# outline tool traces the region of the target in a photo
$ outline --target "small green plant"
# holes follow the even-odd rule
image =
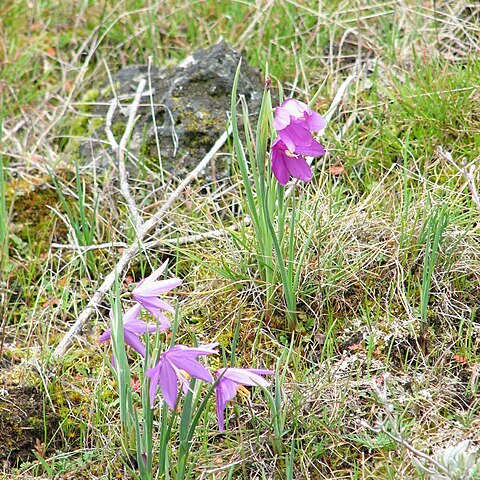
[[[246,104],[242,101],[243,121],[247,147],[246,152],[241,142],[237,119],[237,90],[241,65],[239,63],[233,85],[231,107],[231,118],[235,152],[238,162],[245,192],[247,209],[253,224],[255,255],[261,279],[265,285],[265,315],[267,319],[271,316],[278,276],[283,287],[288,325],[292,331],[297,327],[297,295],[301,268],[311,241],[314,228],[302,246],[297,244],[296,228],[297,220],[297,209],[294,184],[292,194],[287,194],[285,187],[291,177],[308,182],[312,177],[311,169],[304,156],[322,156],[326,151],[312,136],[312,132],[322,130],[326,124],[324,119],[307,105],[292,98],[286,100],[273,111],[270,92],[270,83],[267,70],[267,78],[254,141],[250,136],[251,128]],[[268,148],[270,144],[271,161],[268,160]]]
[[[425,243],[424,261],[422,271],[422,277],[420,291],[420,317],[423,322],[427,322],[427,317],[431,282],[442,242],[444,233],[448,225],[449,221],[448,211],[445,205],[439,205],[434,209],[433,214],[429,216],[425,226],[419,237],[419,243]]]
[[[221,433],[225,428],[225,410],[227,403],[235,397],[237,391],[247,393],[244,385],[267,387],[269,383],[264,376],[275,372],[263,369],[243,369],[232,367],[218,369],[214,377],[196,358],[217,353],[217,343],[192,347],[175,344],[178,316],[174,324],[169,348],[161,333],[170,329],[170,323],[163,312],[174,313],[174,309],[159,296],[181,284],[179,278],[157,280],[167,267],[166,263],[140,282],[132,292],[135,304],[122,314],[118,278],[115,283],[115,288],[110,297],[111,307],[111,327],[100,336],[100,343],[111,339],[113,348],[112,368],[117,384],[119,398],[122,448],[127,459],[134,457],[140,480],[152,480],[155,476],[153,442],[153,435],[155,416],[155,399],[159,386],[165,401],[160,409],[160,450],[157,473],[162,478],[173,478],[180,480],[191,477],[193,465],[188,462],[193,437],[199,421],[209,404],[209,397],[215,392],[218,423]],[[140,390],[137,394],[132,387],[132,377],[125,344],[134,349],[141,358],[138,374]],[[177,459],[174,463],[169,460],[169,444],[172,438],[172,427],[179,416]],[[204,398],[196,383],[198,379],[212,384]],[[147,323],[139,318],[142,308],[156,319],[156,323]],[[144,346],[139,336],[148,333],[154,334],[152,343],[148,335]],[[179,385],[185,394],[183,404],[180,408]],[[127,467],[137,476],[131,465],[126,461]]]
[[[76,189],[74,197],[76,201],[72,202],[66,197],[60,184],[52,173],[50,175],[54,186],[56,190],[74,236],[73,241],[80,247],[87,247],[94,244],[97,233],[97,223],[98,197],[94,202],[93,206],[89,206],[87,202],[87,194],[85,182],[82,179],[79,169],[79,165],[75,161],[75,183]],[[93,273],[97,272],[96,264],[94,255],[92,251],[85,252],[86,266]]]

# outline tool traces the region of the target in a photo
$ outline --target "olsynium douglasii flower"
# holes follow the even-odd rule
[[[306,104],[291,98],[284,101],[275,111],[274,126],[278,133],[272,144],[271,153],[272,171],[280,184],[285,185],[291,177],[307,182],[311,180],[312,174],[310,167],[304,156],[321,156],[325,154],[323,146],[312,137],[312,132],[325,128],[326,123],[322,116],[314,111]]]
[[[230,367],[217,370],[216,377],[220,379],[215,387],[216,399],[216,409],[219,428],[220,432],[223,432],[225,428],[225,410],[227,402],[233,399],[238,392],[245,394],[249,393],[245,386],[260,386],[267,387],[271,383],[261,376],[266,375],[273,374],[275,371],[264,369],[246,369]]]
[[[126,311],[123,316],[124,342],[136,351],[143,357],[145,356],[145,347],[138,336],[140,335],[157,331],[157,330],[162,331],[167,330],[170,326],[170,322],[165,323],[160,320],[159,324],[147,323],[144,321],[139,319],[139,314],[142,307],[139,303],[137,303]],[[111,339],[111,329],[109,328],[98,339],[99,343],[107,341]],[[111,311],[109,315],[113,315]]]
[[[288,98],[280,106],[275,108],[274,127],[277,131],[281,139],[285,144],[290,152],[303,154],[298,149],[302,147],[309,147],[314,141],[310,132],[316,132],[326,127],[326,122],[322,116],[313,110],[306,104],[292,98]]]
[[[154,407],[154,402],[158,386],[160,386],[161,391],[166,403],[171,409],[175,409],[178,396],[178,383],[184,388],[190,376],[211,383],[213,382],[213,378],[209,370],[195,359],[196,357],[219,353],[214,348],[218,343],[211,344],[195,347],[189,347],[182,345],[175,345],[165,352],[161,354],[157,363],[153,368],[147,370],[146,374],[150,379],[150,385],[149,392],[151,409]]]
[[[162,311],[167,311],[174,314],[174,308],[169,304],[158,297],[162,294],[168,292],[181,284],[183,280],[176,278],[158,280],[159,277],[165,270],[169,261],[165,261],[159,268],[152,272],[150,276],[140,281],[132,292],[133,298],[139,303],[155,317],[161,321],[168,321]]]
[[[297,178],[308,183],[312,177],[312,172],[310,166],[303,155],[316,156],[320,156],[324,154],[325,150],[317,141],[313,140],[312,144],[307,147],[303,146],[297,149],[297,153],[292,153],[287,147],[280,137],[276,137],[272,143],[271,154],[271,162],[272,170],[276,178],[281,185],[286,185],[291,177]]]

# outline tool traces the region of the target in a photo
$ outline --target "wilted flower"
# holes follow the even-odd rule
[[[150,379],[150,385],[149,392],[151,409],[153,409],[156,392],[159,384],[166,403],[172,410],[176,406],[178,395],[178,382],[184,387],[190,376],[196,378],[212,383],[213,379],[211,373],[200,363],[196,359],[197,357],[212,354],[219,353],[213,348],[218,344],[215,343],[197,347],[189,347],[182,345],[177,345],[171,348],[161,355],[156,365],[151,369],[147,370],[146,374]]]
[[[167,292],[180,285],[183,282],[177,278],[162,280],[157,280],[164,271],[169,261],[166,261],[148,277],[140,281],[132,292],[134,299],[159,320],[168,321],[161,311],[165,311],[174,313],[173,307],[166,302],[160,299],[159,295]]]
[[[139,303],[137,303],[123,314],[123,319],[124,339],[125,343],[131,347],[142,356],[145,357],[145,347],[140,340],[139,335],[144,334],[148,332],[163,331],[169,328],[170,324],[167,319],[166,323],[161,320],[159,324],[160,325],[147,323],[139,319],[139,314],[142,307]],[[99,343],[100,343],[110,340],[111,336],[111,329],[107,329],[99,338]],[[113,315],[111,311],[110,315]]]
[[[260,375],[274,374],[273,370],[259,369],[245,369],[233,368],[222,368],[216,371],[216,376],[219,380],[215,388],[216,396],[216,409],[219,428],[220,432],[224,432],[225,424],[224,412],[227,402],[233,399],[237,393],[248,395],[250,393],[244,386],[260,386],[267,387],[270,383]]]
[[[298,147],[296,153],[292,153],[281,138],[277,137],[273,142],[271,152],[271,160],[272,170],[276,178],[280,184],[285,185],[289,180],[291,176],[300,180],[307,182],[311,180],[312,176],[311,168],[303,155],[316,156],[324,155],[325,151],[321,144],[312,139],[310,146],[302,146]]]
[[[304,147],[310,147],[314,141],[312,137],[311,132],[322,130],[326,125],[324,118],[319,114],[315,112],[306,104],[292,98],[288,98],[280,106],[275,109],[274,126],[283,142],[291,153],[297,153],[303,155],[310,155],[300,149]]]

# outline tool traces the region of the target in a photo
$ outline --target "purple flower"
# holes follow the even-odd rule
[[[160,321],[159,325],[155,324],[149,324],[139,319],[139,314],[142,307],[139,303],[137,303],[123,314],[123,319],[124,339],[125,343],[131,347],[143,357],[145,356],[145,347],[139,338],[139,335],[144,334],[148,332],[163,331],[170,327],[170,323]],[[107,329],[99,338],[99,343],[100,343],[110,340],[111,336],[111,329]],[[110,313],[111,317],[113,314],[111,311]]]
[[[151,369],[147,370],[146,374],[150,379],[150,385],[149,392],[151,409],[154,407],[154,401],[157,389],[159,384],[166,403],[172,410],[176,406],[178,395],[178,382],[185,388],[190,377],[197,378],[211,383],[213,380],[211,373],[200,363],[196,359],[197,357],[217,353],[214,347],[218,344],[216,343],[206,345],[197,347],[189,347],[182,345],[177,345],[171,348],[161,355],[156,365]]]
[[[303,147],[312,147],[314,141],[310,132],[322,130],[326,125],[324,118],[319,114],[315,112],[306,104],[292,98],[288,98],[280,106],[275,109],[274,126],[285,145],[290,152],[305,155],[311,155],[299,149]]]
[[[311,180],[312,174],[310,167],[303,155],[316,156],[324,155],[325,151],[321,144],[313,139],[309,146],[299,146],[296,153],[292,153],[280,137],[276,137],[272,144],[271,153],[272,170],[276,178],[280,184],[285,185],[289,180],[291,176],[300,180],[307,182]]]
[[[154,316],[161,321],[168,321],[161,311],[166,311],[174,313],[173,307],[166,302],[160,299],[159,295],[167,292],[178,286],[183,282],[179,279],[175,278],[164,280],[157,280],[159,276],[163,273],[169,261],[166,261],[148,277],[140,281],[132,292],[133,298]]]
[[[215,388],[216,394],[216,409],[219,428],[220,432],[224,432],[225,424],[224,412],[227,402],[233,399],[237,393],[248,396],[249,392],[244,386],[261,386],[265,387],[269,385],[269,382],[261,376],[275,373],[272,370],[260,369],[222,368],[216,371],[216,377],[220,378]]]

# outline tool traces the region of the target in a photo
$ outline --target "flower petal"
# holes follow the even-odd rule
[[[177,376],[175,371],[168,360],[169,359],[163,359],[164,363],[165,362],[160,375],[160,387],[164,398],[166,402],[170,409],[174,410],[176,406],[178,395],[178,391]]]
[[[147,297],[152,296],[156,296],[168,292],[181,284],[183,280],[176,278],[169,279],[157,281],[146,283],[136,287],[132,292],[133,296],[145,296]]]
[[[273,145],[271,153],[271,165],[272,171],[278,181],[281,185],[285,185],[289,182],[290,175],[285,163],[285,150],[282,151],[281,147],[276,147]]]
[[[161,331],[161,332],[169,329],[171,325],[169,320],[168,319],[162,312],[158,312],[156,316],[157,321],[158,319],[159,325],[159,331]]]
[[[220,380],[219,382],[220,386],[220,390],[222,391],[223,397],[225,400],[227,402],[233,399],[235,396],[237,392],[237,387],[238,383],[230,379],[227,378],[226,379],[224,375]]]
[[[313,110],[305,103],[293,98],[288,98],[282,103],[280,108],[284,110],[291,116],[297,118],[304,116],[305,112],[309,113]]]
[[[286,165],[291,176],[298,179],[303,181],[308,182],[312,179],[312,172],[310,167],[302,155],[297,157],[291,157]]]
[[[123,315],[123,319],[124,323],[127,323],[138,319],[140,311],[142,307],[139,303],[136,303],[126,311]]]
[[[152,368],[146,371],[146,376],[150,377],[149,394],[150,402],[150,406],[153,410],[154,406],[156,393],[158,388],[161,365],[161,360]]]
[[[275,109],[275,114],[273,123],[274,127],[277,131],[280,130],[284,129],[286,127],[290,124],[290,116],[291,114],[285,109],[281,106]]]
[[[185,359],[175,361],[175,366],[180,369],[184,370],[192,377],[211,383],[213,382],[213,378],[209,370],[195,359],[187,358],[183,358]]]
[[[166,260],[160,267],[153,271],[147,279],[149,282],[154,281],[156,281],[159,277],[165,270],[168,264],[168,260]]]
[[[215,348],[218,344],[217,342],[205,345],[201,345],[197,347],[190,347],[183,345],[176,345],[168,350],[165,354],[168,354],[169,358],[181,359],[186,358],[195,358],[199,356],[219,353]]]
[[[249,371],[247,372],[253,373],[259,375],[267,375],[274,374],[275,372],[274,370],[266,369],[244,369]]]
[[[312,142],[313,139],[311,133],[308,129],[303,126],[303,123],[292,123],[284,129],[277,131],[280,137],[287,147],[289,151],[293,153],[297,153],[297,148],[304,146],[309,146]]]
[[[312,141],[310,145],[305,145],[297,146],[296,149],[296,153],[298,154],[311,156],[315,156],[317,157],[322,156],[326,153],[324,148],[319,142],[312,138]]]
[[[222,391],[218,388],[218,384],[217,383],[216,392],[216,408],[217,420],[220,432],[223,432],[225,428],[225,422],[224,413],[226,406],[226,400],[224,399]]]
[[[216,374],[224,372],[222,379],[230,380],[242,385],[251,386],[257,386],[257,385],[266,387],[271,383],[260,375],[266,375],[275,373],[271,370],[261,369],[247,369],[235,368],[231,367],[226,369],[220,369]]]
[[[219,427],[219,431],[223,432],[225,428],[225,410],[227,402],[231,400],[235,397],[236,393],[236,383],[231,380],[227,379],[223,376],[218,382],[215,388],[216,396],[216,407],[217,419]],[[219,375],[218,370],[217,372],[217,378]]]
[[[111,339],[111,329],[109,328],[99,337],[98,342],[101,343],[107,341]]]
[[[157,280],[159,276],[163,273],[168,264],[168,260],[167,260],[157,269],[152,272],[149,276],[139,281],[136,286],[136,289],[140,287],[141,285],[148,284]]]
[[[145,347],[137,335],[128,331],[129,330],[125,330],[124,333],[124,339],[125,343],[131,347],[138,353],[143,357],[145,357],[146,351]]]
[[[124,330],[138,335],[146,333],[149,327],[147,323],[142,320],[136,319],[124,324]]]
[[[319,131],[325,128],[326,126],[326,121],[321,115],[314,111],[312,111],[306,118],[306,122],[308,126],[309,129],[313,131]]]
[[[152,297],[146,296],[135,295],[134,298],[148,311],[154,316],[158,316],[159,312],[162,310],[167,311],[174,314],[174,308],[166,302],[162,300],[157,297],[153,296]]]

